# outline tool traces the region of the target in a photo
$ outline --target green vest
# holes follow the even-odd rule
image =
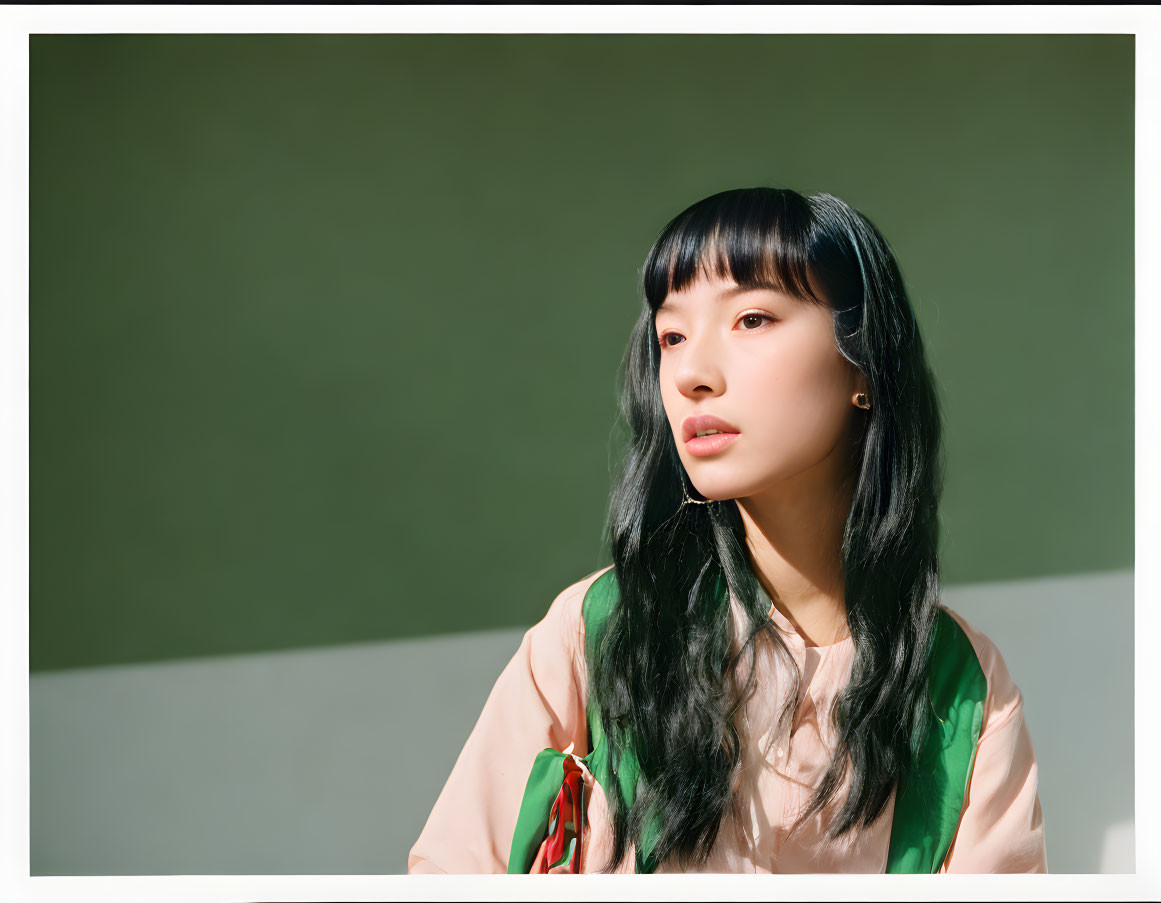
[[[987,688],[986,679],[970,641],[952,617],[940,607],[936,618],[930,679],[930,699],[939,723],[934,725],[920,759],[920,770],[897,785],[886,873],[938,873],[954,837],[961,816],[982,725]],[[549,815],[564,778],[564,753],[548,747],[536,755],[525,789],[512,842],[508,873],[527,873],[540,846],[547,835]],[[596,705],[590,700],[586,713],[592,745],[589,754],[581,758],[603,789],[616,785],[626,806],[632,803],[636,791],[639,767],[631,745],[624,753],[617,774],[613,774]],[[620,595],[613,567],[592,583],[583,600],[582,612],[588,640],[588,661],[592,660],[592,643]],[[649,873],[657,866],[652,854],[656,833],[656,822],[647,829],[636,851],[636,872]]]

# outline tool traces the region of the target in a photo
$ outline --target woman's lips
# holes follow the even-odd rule
[[[692,438],[686,441],[685,445],[690,454],[700,457],[714,454],[731,446],[741,433],[735,432],[721,432],[712,435]]]

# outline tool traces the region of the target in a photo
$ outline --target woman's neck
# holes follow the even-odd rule
[[[835,475],[829,458],[792,481],[779,485],[767,493],[736,500],[745,526],[747,547],[755,575],[780,612],[793,624],[808,646],[830,645],[848,636],[841,545],[852,497],[852,481]]]

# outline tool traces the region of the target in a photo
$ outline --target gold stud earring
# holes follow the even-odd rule
[[[854,402],[857,407],[866,410],[870,410],[871,406],[865,393],[857,393]]]

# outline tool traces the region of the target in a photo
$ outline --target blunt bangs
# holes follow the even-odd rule
[[[824,292],[820,290],[815,257],[819,243],[818,227],[807,199],[794,192],[771,188],[725,190],[690,206],[671,221],[654,242],[642,267],[642,283],[646,301],[654,313],[670,292],[682,292],[701,276],[731,280],[748,289],[771,289],[811,304],[832,307]]]

